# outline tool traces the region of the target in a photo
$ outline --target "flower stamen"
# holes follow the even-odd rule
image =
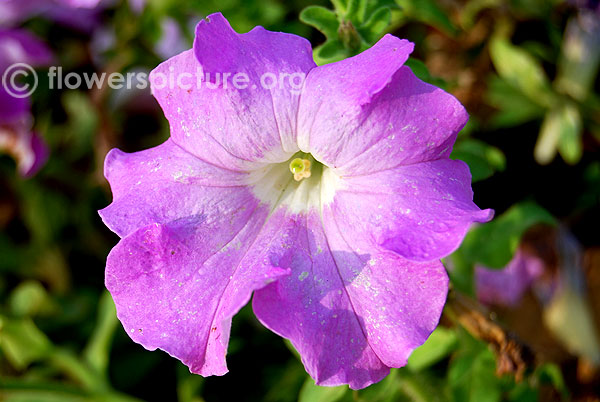
[[[309,159],[294,158],[290,163],[289,167],[290,171],[294,174],[294,178],[296,181],[300,181],[305,178],[309,178],[311,175],[311,163]]]

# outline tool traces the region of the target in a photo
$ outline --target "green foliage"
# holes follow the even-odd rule
[[[551,162],[557,150],[567,163],[574,164],[580,160],[583,152],[581,139],[582,131],[582,125],[580,113],[576,106],[570,102],[566,102],[547,112],[541,127],[541,129],[535,149],[535,156],[537,161],[543,164]]]
[[[502,268],[511,260],[524,232],[533,225],[541,223],[555,224],[556,220],[550,213],[535,203],[527,202],[516,204],[504,213],[496,218],[490,223],[476,227],[466,236],[462,249],[468,260],[479,263],[489,268]]]
[[[504,154],[498,148],[491,146],[485,142],[470,138],[466,138],[458,141],[454,147],[451,156],[452,159],[458,159],[466,162],[469,166],[472,176],[472,181],[475,182],[490,178],[496,171],[502,171],[505,169],[506,161]]]
[[[21,283],[13,290],[10,296],[9,303],[11,313],[17,317],[44,315],[55,313],[57,308],[55,303],[40,282],[31,280],[28,280]]]
[[[306,24],[313,26],[325,35],[326,41],[314,50],[314,56],[316,63],[320,65],[338,61],[357,54],[373,45],[379,39],[383,36],[391,21],[391,8],[387,1],[377,0],[333,0],[334,11],[321,6],[311,6],[304,9],[300,14],[300,20]]]
[[[106,375],[108,364],[110,349],[113,335],[118,325],[115,306],[108,291],[104,291],[99,301],[97,323],[94,331],[83,353],[84,360],[95,370],[99,373]]]
[[[477,226],[470,230],[459,249],[448,258],[447,265],[451,266],[449,273],[453,282],[458,289],[469,294],[474,294],[473,273],[474,264],[478,264],[491,269],[500,269],[505,267],[512,258],[519,245],[521,238],[525,231],[534,225],[542,223],[552,225],[556,223],[555,219],[547,210],[532,202],[525,202],[515,204],[503,214],[495,218],[492,222]]]
[[[507,128],[514,127],[533,120],[540,119],[544,116],[545,108],[529,98],[518,89],[496,76],[491,76],[488,82],[488,90],[486,94],[486,101],[492,106],[499,110],[491,119],[489,124],[491,128]]]
[[[554,95],[550,87],[550,83],[543,69],[538,61],[532,56],[524,50],[511,44],[509,41],[502,37],[497,36],[492,39],[490,46],[490,55],[496,69],[501,77],[510,85],[519,90],[524,94],[532,101],[545,108],[550,107],[555,103]]]
[[[328,387],[317,386],[311,378],[307,378],[300,392],[298,400],[300,402],[335,402],[340,400],[349,390],[348,386]]]
[[[452,400],[458,402],[496,402],[501,400],[502,392],[500,380],[495,374],[496,366],[495,358],[493,354],[488,348],[486,344],[475,340],[466,333],[462,333],[460,337],[460,347],[458,352],[454,355],[448,370],[448,383],[451,390]]]
[[[434,0],[396,0],[396,4],[400,7],[403,18],[406,21],[419,21],[439,29],[452,36],[457,34],[458,30],[448,16],[447,12],[440,7],[439,3]]]
[[[15,368],[21,370],[25,369],[31,363],[42,359],[50,355],[51,348],[51,344],[43,332],[40,331],[31,320],[27,318],[19,319],[12,319],[5,317],[0,317],[0,346],[6,357]]]
[[[500,28],[490,42],[490,56],[502,81],[491,79],[488,97],[491,104],[500,110],[492,125],[499,126],[512,126],[545,115],[540,131],[534,154],[537,162],[541,164],[549,164],[558,152],[567,163],[574,164],[580,162],[583,152],[583,142],[584,114],[599,115],[600,109],[589,97],[600,64],[599,27],[583,29],[577,20],[570,20],[561,48],[559,70],[555,80],[551,83],[540,61],[525,49],[526,44],[531,49],[541,49],[540,54],[549,53],[542,46],[535,42],[525,43],[521,46],[512,45]]]
[[[426,342],[412,353],[408,361],[407,367],[413,371],[420,371],[427,368],[443,359],[456,349],[457,345],[457,337],[455,331],[442,327],[438,327],[430,336]]]

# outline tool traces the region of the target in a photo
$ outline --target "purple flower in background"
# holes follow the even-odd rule
[[[386,377],[390,368],[404,366],[411,352],[425,341],[437,324],[446,298],[448,278],[440,259],[457,248],[471,223],[491,220],[492,210],[480,210],[472,201],[469,170],[465,163],[448,159],[456,136],[469,118],[456,98],[416,78],[408,67],[402,66],[413,49],[413,43],[388,35],[361,55],[336,63],[316,68],[309,42],[291,34],[270,32],[260,27],[238,35],[220,13],[199,22],[193,47],[158,66],[151,75],[153,92],[170,123],[171,138],[155,148],[130,154],[113,149],[106,157],[105,174],[113,191],[113,202],[100,212],[105,224],[122,238],[107,258],[106,285],[115,300],[118,316],[129,336],[149,350],[162,349],[188,365],[191,371],[205,376],[227,373],[225,358],[232,318],[253,295],[253,311],[263,325],[293,342],[308,372],[320,385],[348,384],[356,390]],[[164,85],[166,75],[196,74],[199,68],[208,79],[204,86]],[[262,76],[283,77],[298,73],[307,74],[303,87],[286,80],[270,89],[259,83]],[[248,89],[218,83],[217,74],[245,74],[249,81]]]
[[[0,83],[0,152],[5,152],[13,156],[17,162],[18,171],[25,177],[35,174],[48,157],[48,150],[42,139],[31,129],[30,102],[28,97],[24,96],[19,88],[4,85],[11,85],[10,79]],[[52,56],[48,48],[34,36],[23,30],[0,30],[0,73],[4,78],[4,73],[15,63],[26,63],[34,66],[50,64]]]
[[[162,34],[159,40],[154,47],[156,53],[163,58],[169,58],[184,51],[189,47],[189,43],[186,39],[177,21],[171,18],[164,18],[161,22],[161,26]]]
[[[486,268],[482,266],[475,266],[475,277],[477,298],[484,303],[513,307],[519,303],[523,295],[534,281],[542,275],[544,270],[544,264],[542,260],[520,249],[518,249],[513,258],[505,268],[499,270]]]
[[[85,31],[90,29],[90,25],[95,25],[98,19],[96,8],[102,3],[107,3],[107,0],[2,0],[0,3],[0,26],[14,26],[19,24],[23,21],[37,15],[42,15],[68,26]]]

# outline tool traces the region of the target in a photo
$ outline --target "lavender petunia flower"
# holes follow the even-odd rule
[[[270,32],[260,27],[238,35],[221,14],[213,14],[197,25],[194,47],[163,63],[151,73],[152,90],[171,125],[171,138],[155,148],[131,154],[113,150],[106,156],[105,173],[113,192],[113,203],[100,212],[105,224],[122,238],[107,258],[106,285],[115,300],[118,316],[130,337],[150,350],[160,348],[187,364],[192,372],[207,376],[227,373],[225,358],[232,318],[252,296],[255,315],[267,328],[291,341],[300,354],[307,371],[321,385],[347,384],[357,390],[385,378],[390,368],[404,366],[411,352],[425,341],[437,324],[446,298],[448,277],[439,259],[456,249],[472,222],[491,220],[492,210],[480,210],[472,201],[469,170],[465,163],[448,159],[455,137],[467,120],[467,114],[456,98],[416,78],[404,63],[413,49],[413,43],[387,35],[363,54],[337,63],[315,67],[309,42],[291,34]],[[164,86],[166,75],[196,74],[199,68],[210,79],[203,87]],[[268,89],[258,84],[266,72],[279,77],[299,73],[308,75],[301,89],[288,81]],[[216,82],[217,73],[246,74],[250,83],[246,90]]]
[[[25,177],[35,174],[45,162],[48,156],[47,147],[39,135],[31,130],[30,102],[28,97],[15,97],[19,92],[18,88],[7,87],[3,85],[10,85],[9,79],[5,82],[0,83],[0,152],[4,152],[13,156],[17,162],[17,167],[20,174]],[[49,64],[52,59],[52,55],[47,47],[35,37],[25,30],[0,30],[0,76],[4,76],[5,71],[14,63],[25,63],[35,66]]]
[[[475,266],[475,275],[477,298],[484,303],[513,307],[517,305],[524,294],[534,281],[542,275],[544,270],[544,263],[537,257],[526,252],[519,248],[513,258],[506,267],[500,270],[490,269],[480,266]]]
[[[0,26],[14,26],[29,18],[36,16],[41,15],[65,25],[77,29],[85,31],[89,30],[91,25],[95,25],[98,19],[98,13],[95,9],[102,5],[101,3],[108,3],[110,0],[2,0],[0,3]]]

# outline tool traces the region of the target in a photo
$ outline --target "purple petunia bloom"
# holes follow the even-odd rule
[[[98,19],[98,12],[97,8],[110,0],[2,0],[0,3],[0,26],[14,26],[29,18],[36,16],[41,15],[67,26],[84,31],[90,30],[90,27],[96,24]]]
[[[456,249],[472,222],[488,222],[493,211],[480,209],[473,203],[469,169],[465,163],[448,159],[454,141],[469,117],[456,98],[418,79],[405,65],[414,44],[388,34],[370,49],[350,59],[319,67],[314,64],[310,44],[303,38],[258,27],[245,34],[237,34],[221,14],[213,14],[198,24],[193,48],[160,64],[151,74],[152,90],[170,123],[171,138],[155,148],[130,154],[113,149],[106,157],[105,172],[113,193],[113,202],[99,213],[107,226],[122,238],[107,258],[106,284],[116,303],[118,317],[131,338],[150,350],[161,348],[203,376],[227,373],[225,359],[232,317],[252,298],[256,318],[270,330],[290,340],[301,356],[307,372],[321,385],[348,384],[356,390],[385,378],[390,368],[404,366],[410,353],[425,341],[437,324],[447,296],[448,278],[440,259]],[[206,78],[205,86],[164,85],[166,75],[196,75],[199,69]],[[300,73],[307,76],[300,88],[289,81],[268,88],[257,83],[267,74],[283,77]],[[243,89],[217,81],[217,75],[244,73],[250,84]]]
[[[520,249],[518,249],[513,258],[505,268],[499,270],[486,268],[479,265],[475,267],[475,275],[477,298],[484,303],[513,307],[519,303],[523,295],[535,280],[543,274],[544,268],[544,263],[539,258]]]
[[[25,177],[35,174],[45,162],[48,156],[48,151],[44,142],[36,133],[31,130],[30,102],[28,97],[20,96],[18,87],[4,87],[11,84],[9,80],[0,84],[0,152],[11,154],[17,162],[17,167],[20,174]],[[4,76],[8,68],[15,63],[25,63],[35,66],[50,64],[52,57],[49,49],[35,37],[26,31],[17,29],[11,30],[0,30],[0,76]]]

